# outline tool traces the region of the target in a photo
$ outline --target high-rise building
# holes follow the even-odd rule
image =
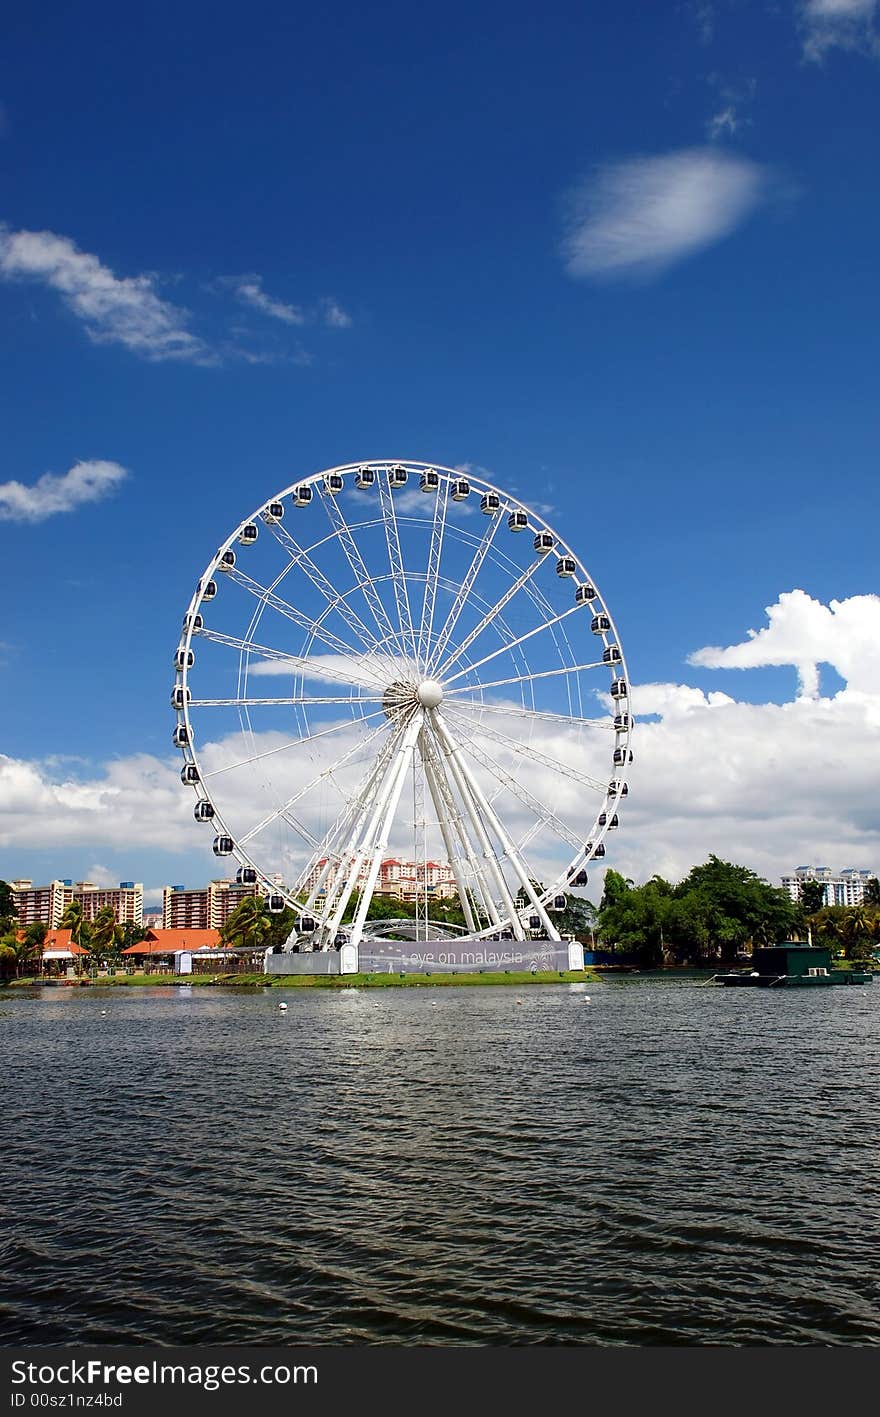
[[[73,900],[72,882],[68,880],[55,880],[44,886],[34,886],[31,880],[19,879],[10,883],[20,928],[24,929],[37,922],[45,923],[50,929],[57,929],[66,906]]]
[[[259,892],[257,884],[240,885],[231,879],[212,880],[206,888],[188,889],[184,885],[166,886],[163,891],[162,929],[220,929],[244,898],[257,896]]]
[[[117,888],[102,887],[86,881],[80,881],[73,884],[72,900],[81,905],[84,920],[92,922],[98,911],[108,906],[113,909],[117,922],[121,924],[132,923],[143,924],[143,884],[130,881],[120,882]]]
[[[34,886],[30,880],[17,880],[10,883],[18,914],[20,927],[24,928],[38,921],[46,924],[51,929],[56,929],[67,906],[74,902],[81,906],[84,920],[91,923],[100,909],[109,906],[113,909],[117,921],[122,924],[131,922],[141,924],[143,915],[143,888],[142,883],[120,882],[118,887],[105,888],[86,881],[75,882],[57,879],[44,886]]]
[[[796,868],[793,874],[782,878],[782,885],[792,900],[799,903],[802,898],[803,885],[808,881],[821,883],[823,889],[823,903],[827,906],[856,906],[864,903],[867,883],[878,874],[862,868],[849,867],[836,872],[825,866],[804,865]]]

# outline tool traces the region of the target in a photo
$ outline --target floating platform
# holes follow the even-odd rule
[[[753,951],[753,968],[749,971],[741,970],[715,974],[713,983],[737,987],[823,987],[833,985],[865,985],[873,982],[873,975],[868,971],[831,969],[831,949],[806,943],[790,942],[769,947],[759,948]]]
[[[737,971],[726,974],[715,974],[712,983],[738,987],[807,987],[837,985],[864,985],[873,983],[873,976],[870,972],[834,970],[824,974],[805,975],[801,974],[783,975],[775,975]]]

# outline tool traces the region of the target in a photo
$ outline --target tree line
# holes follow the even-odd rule
[[[783,889],[774,887],[750,870],[712,855],[706,863],[693,868],[684,880],[674,885],[657,874],[640,887],[610,868],[606,873],[603,896],[599,907],[596,932],[600,946],[634,958],[641,966],[732,964],[756,948],[799,938],[830,947],[833,953],[855,961],[869,960],[880,942],[880,886],[875,878],[869,882],[864,906],[826,908],[821,882],[805,882],[801,902],[794,902]]]

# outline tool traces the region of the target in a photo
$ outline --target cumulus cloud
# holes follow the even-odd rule
[[[70,844],[119,846],[120,841],[130,845],[184,850],[192,845],[192,799],[183,794],[175,764],[141,753],[107,764],[90,776],[65,776],[47,762],[16,759],[0,754],[0,848],[60,846]]]
[[[629,796],[620,811],[621,827],[607,836],[607,864],[640,881],[656,872],[677,880],[711,851],[748,866],[773,881],[805,861],[880,868],[880,598],[866,594],[824,604],[797,590],[785,593],[767,611],[767,624],[736,645],[695,651],[691,661],[725,676],[719,686],[706,691],[685,683],[635,684],[632,692],[636,723]],[[0,846],[47,847],[78,843],[99,861],[104,847],[126,842],[136,875],[137,848],[159,847],[189,860],[204,852],[206,877],[213,865],[210,828],[198,828],[192,820],[192,794],[179,784],[179,761],[138,754],[94,769],[57,762],[26,762],[0,757]],[[290,750],[291,733],[236,734],[199,744],[199,759],[235,835],[250,828],[322,770],[321,755]],[[547,792],[546,757],[606,782],[612,740],[595,724],[575,735],[560,724],[538,719],[529,730],[526,754],[497,739],[478,737],[479,748],[538,798]],[[782,704],[740,701],[727,670],[788,663],[810,682],[809,665],[831,663],[846,685],[833,695],[801,694]],[[370,754],[354,755],[325,787],[292,810],[319,839],[364,771]],[[259,863],[292,877],[309,852],[302,839],[281,820],[253,841]],[[578,834],[585,829],[596,802],[574,776],[554,784],[552,807]],[[522,705],[503,705],[499,695],[482,723],[509,740],[523,735]],[[381,721],[349,726],[348,711],[328,741],[338,762]],[[492,802],[516,836],[526,829],[530,813],[495,781]],[[389,850],[409,854],[412,842],[412,794],[405,792]],[[562,864],[537,836],[526,849],[527,860],[543,873]],[[449,721],[458,737],[468,734],[467,709],[449,706]],[[595,900],[601,892],[601,871],[593,868],[588,893]],[[487,789],[490,779],[478,765],[474,769]],[[244,760],[261,753],[255,770]],[[193,873],[182,864],[180,880]]]
[[[833,600],[826,606],[799,589],[781,595],[775,604],[766,608],[769,624],[759,631],[749,630],[746,641],[727,647],[706,647],[690,655],[690,663],[710,668],[747,668],[790,665],[798,671],[801,696],[815,698],[819,695],[819,665],[830,664],[846,682],[851,691],[880,696],[880,597],[872,594],[852,597],[843,601]]]
[[[831,48],[855,50],[880,55],[880,41],[875,26],[878,0],[802,0],[800,7],[800,19],[805,57],[820,63]]]
[[[151,361],[173,360],[203,363],[212,361],[207,347],[187,329],[188,313],[158,296],[153,275],[118,277],[94,255],[80,250],[71,239],[48,231],[14,231],[0,224],[0,278],[10,281],[30,281],[43,284],[58,293],[71,312],[82,321],[91,339],[98,343],[116,343]]]
[[[573,277],[600,279],[654,275],[726,237],[749,217],[764,195],[767,173],[754,162],[709,147],[684,149],[656,157],[634,158],[603,166],[568,194],[567,229],[561,246],[566,269]]]
[[[40,522],[51,516],[72,511],[81,505],[102,500],[115,491],[128,474],[125,468],[112,461],[80,461],[61,476],[46,472],[32,486],[13,480],[0,485],[0,521]]]

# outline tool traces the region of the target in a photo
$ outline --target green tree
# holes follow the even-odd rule
[[[825,888],[822,882],[813,880],[806,880],[801,884],[800,902],[804,915],[810,917],[816,915],[823,907],[825,903]]]
[[[145,925],[130,921],[121,926],[118,944],[119,951],[123,951],[146,939],[148,932]]]
[[[0,977],[8,978],[29,972],[35,966],[40,954],[40,947],[25,935],[21,935],[17,930],[5,932],[0,938]]]
[[[89,946],[91,953],[97,956],[104,956],[117,953],[122,932],[117,923],[115,912],[112,907],[108,905],[98,910],[90,927]]]
[[[864,895],[864,903],[867,905],[880,906],[880,880],[875,876],[868,879],[865,884]]]
[[[89,941],[89,927],[84,917],[81,902],[73,901],[64,909],[58,928],[69,929],[71,933],[71,942],[88,949]]]
[[[4,880],[0,880],[0,925],[4,930],[12,927],[9,922],[17,922],[18,918],[13,891],[10,885]]]
[[[270,930],[270,917],[266,909],[266,903],[262,897],[245,897],[231,913],[219,932],[222,943],[230,947],[242,947],[257,949],[266,944],[266,938]]]

